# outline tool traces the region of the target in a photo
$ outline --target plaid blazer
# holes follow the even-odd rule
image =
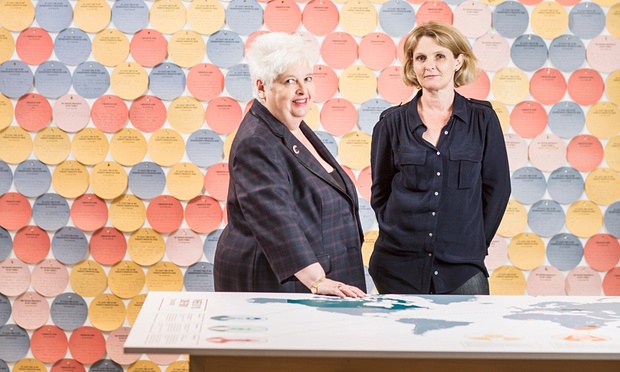
[[[366,290],[361,248],[363,237],[359,215],[357,194],[353,183],[322,142],[305,123],[301,123],[302,131],[320,154],[343,178],[346,189],[342,189],[295,136],[258,101],[255,101],[244,118],[234,138],[229,157],[230,181],[226,206],[228,222],[218,241],[214,262],[214,285],[216,291],[296,292],[301,293],[310,291],[293,276],[298,271],[318,261],[329,278]]]

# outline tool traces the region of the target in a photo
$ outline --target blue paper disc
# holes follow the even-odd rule
[[[620,202],[615,202],[607,207],[604,217],[604,222],[605,226],[609,233],[618,239],[620,239]]]
[[[595,3],[589,1],[587,2],[579,2],[572,8],[569,14],[569,28],[573,34],[580,38],[587,39],[591,39],[599,35],[605,29],[606,19],[605,13],[601,7]]]
[[[141,199],[151,199],[162,194],[166,185],[166,177],[162,168],[154,162],[142,162],[133,166],[128,176],[128,186],[132,193]]]
[[[212,63],[218,67],[223,68],[229,68],[242,60],[244,52],[244,45],[240,36],[234,32],[225,30],[219,31],[210,36],[206,45],[206,50],[207,56]]]
[[[565,214],[561,206],[556,202],[552,200],[540,200],[532,205],[528,213],[528,224],[531,230],[536,234],[542,237],[550,237],[560,232],[565,222]]]
[[[186,145],[186,153],[190,161],[200,167],[207,168],[214,164],[222,162],[224,155],[224,142],[216,132],[207,129],[203,129],[193,132],[188,139]]]
[[[586,59],[586,48],[583,42],[577,36],[567,34],[566,35],[562,35],[554,39],[549,46],[549,59],[555,67],[564,72],[572,72],[580,68],[584,63]]]
[[[186,291],[191,292],[214,292],[213,264],[204,261],[200,261],[187,268],[184,277],[184,286]]]
[[[338,153],[338,144],[334,137],[330,134],[324,131],[314,131],[314,132],[319,138],[322,142],[325,145],[332,155],[332,156],[337,157]]]
[[[11,303],[8,298],[1,294],[0,295],[0,326],[2,326],[6,324],[10,317],[12,312],[12,308]]]
[[[110,76],[105,66],[97,62],[91,61],[87,61],[78,65],[74,71],[73,78],[73,86],[77,93],[84,98],[89,99],[97,98],[104,94],[108,89],[110,85]]]
[[[70,292],[57,295],[50,307],[50,315],[54,324],[65,331],[72,331],[85,324],[88,317],[88,306],[85,300],[79,295],[75,293]]]
[[[225,87],[231,97],[238,101],[245,102],[249,101],[253,98],[251,77],[250,76],[248,64],[243,63],[232,66],[226,74],[225,81]]]
[[[0,228],[0,262],[6,259],[10,254],[12,250],[13,246],[12,238],[9,232],[3,228],[1,226]]]
[[[37,198],[32,207],[32,217],[36,225],[42,229],[48,231],[55,231],[66,225],[70,218],[70,206],[65,198],[55,193],[46,193]]]
[[[361,104],[358,110],[358,124],[364,133],[372,135],[375,124],[379,121],[380,115],[383,111],[391,106],[390,103],[382,99],[372,99]]]
[[[371,230],[374,225],[376,221],[375,213],[371,206],[369,201],[368,201],[363,198],[359,198],[359,214],[360,220],[362,227],[363,232],[365,233]]]
[[[22,328],[15,324],[6,324],[0,327],[0,359],[6,362],[15,362],[25,357],[30,349],[30,339],[28,333]]]
[[[554,236],[548,242],[546,252],[547,258],[552,266],[562,271],[568,271],[578,266],[583,257],[583,246],[579,238],[574,235],[566,233],[562,233]]]
[[[203,244],[203,251],[208,263],[213,263],[216,249],[218,241],[224,229],[217,229],[208,234]]]
[[[71,87],[72,80],[70,71],[63,62],[55,61],[46,61],[37,67],[34,76],[35,87],[40,94],[47,98],[54,99],[58,98],[68,93]]]
[[[123,372],[123,367],[119,364],[109,359],[101,359],[96,362],[92,364],[88,371],[91,372]]]
[[[13,174],[11,169],[9,165],[0,159],[0,195],[1,195],[9,191],[11,186],[13,183]]]
[[[511,47],[511,58],[517,67],[525,71],[535,71],[542,67],[546,63],[548,56],[548,52],[547,47],[544,41],[540,36],[532,34],[527,34],[521,36],[516,39]]]
[[[80,229],[70,226],[65,226],[56,232],[52,238],[51,249],[56,259],[62,263],[67,264],[75,264],[85,259],[88,254],[88,241],[84,233]]]
[[[531,204],[541,199],[546,191],[546,181],[542,172],[536,168],[532,167],[523,167],[513,172],[511,179],[512,197],[519,202],[523,204]]]
[[[60,32],[57,36],[54,42],[54,52],[59,61],[71,66],[76,66],[86,61],[90,55],[92,42],[85,32],[77,28],[67,28]]]
[[[226,9],[226,23],[231,30],[241,35],[249,35],[259,30],[263,23],[263,10],[259,3],[255,0],[233,0],[228,5]]]
[[[73,16],[73,8],[68,0],[38,0],[35,10],[35,19],[40,27],[49,32],[58,32],[64,29],[71,23]]]
[[[552,172],[549,177],[547,183],[547,189],[552,199],[561,204],[569,205],[580,199],[580,198],[584,191],[584,186],[585,184],[582,176],[576,169],[569,167],[561,167]]]
[[[411,5],[408,2],[399,0],[389,0],[382,5],[379,11],[379,23],[384,32],[393,37],[401,37],[407,34],[415,25],[415,11]]]
[[[21,194],[27,197],[37,197],[47,192],[48,191],[52,181],[51,173],[47,165],[36,159],[27,159],[18,165],[15,170],[14,177],[14,182],[16,190]]]
[[[0,64],[0,93],[1,93],[10,98],[18,98],[27,93],[32,89],[34,76],[29,66],[20,60],[10,60]]]
[[[529,22],[529,15],[527,9],[520,3],[516,1],[498,3],[492,16],[492,24],[496,31],[501,35],[507,38],[515,38],[524,34],[527,29]]]
[[[116,0],[111,10],[111,18],[112,22],[121,32],[131,34],[135,33],[146,27],[149,21],[149,9],[143,0]]]
[[[585,115],[580,105],[577,104],[571,101],[562,101],[553,105],[548,115],[548,127],[552,132],[562,138],[572,138],[577,135],[580,134],[585,125]]]
[[[149,88],[153,95],[163,100],[172,100],[182,95],[186,86],[186,77],[182,68],[173,63],[165,62],[153,67],[149,75]]]

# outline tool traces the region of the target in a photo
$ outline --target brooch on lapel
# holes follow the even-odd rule
[[[292,149],[295,154],[299,154],[300,151],[297,145],[293,145]]]

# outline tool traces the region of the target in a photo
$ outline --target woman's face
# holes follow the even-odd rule
[[[296,128],[311,109],[312,99],[314,92],[314,84],[312,78],[313,70],[304,63],[289,67],[284,73],[276,77],[268,90],[259,82],[259,95],[264,95],[264,101],[265,105],[272,114],[290,129]]]
[[[431,91],[440,91],[444,89],[454,89],[454,76],[456,71],[461,67],[463,58],[460,54],[456,59],[448,48],[439,45],[433,37],[423,36],[419,40],[417,45],[413,53],[413,66],[415,74],[421,87],[426,90]]]

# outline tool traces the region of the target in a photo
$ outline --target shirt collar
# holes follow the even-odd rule
[[[455,95],[453,105],[453,110],[452,115],[458,117],[460,121],[466,124],[469,124],[469,118],[468,111],[467,99],[455,91]],[[420,89],[411,101],[410,100],[408,111],[408,116],[412,131],[424,124],[421,119],[418,112],[417,107],[417,103],[420,97],[422,96],[423,90]]]

